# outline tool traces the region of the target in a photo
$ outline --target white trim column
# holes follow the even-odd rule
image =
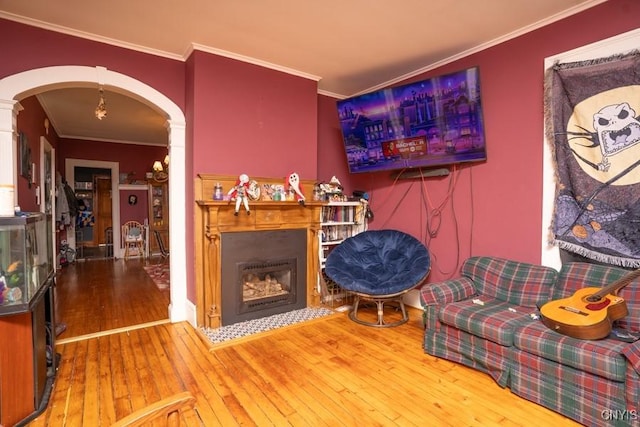
[[[169,156],[170,160],[169,169],[169,208],[170,272],[170,285],[171,301],[187,301],[186,274],[186,239],[185,235],[186,229],[186,188],[185,171],[186,157],[185,153],[186,139],[186,124],[169,121],[167,123],[169,135]],[[169,308],[169,317],[172,322],[188,319],[195,326],[197,322],[194,308],[196,304],[182,304],[178,305],[172,303]],[[179,286],[176,282],[181,279],[183,283]],[[182,272],[182,274],[174,274],[174,272]]]
[[[18,175],[17,166],[18,162],[17,133],[15,129],[17,128],[17,113],[20,108],[19,102],[14,100],[4,100],[0,99],[0,159],[2,159],[2,167],[0,167],[0,185],[9,185],[14,187],[14,195],[13,206],[17,205],[17,193]]]

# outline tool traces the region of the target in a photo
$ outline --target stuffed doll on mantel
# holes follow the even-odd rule
[[[237,216],[239,211],[240,205],[243,204],[245,208],[247,215],[250,215],[250,210],[248,200],[249,178],[247,174],[241,174],[239,178],[234,187],[229,190],[228,195],[230,194],[231,200],[235,200],[235,210],[234,215]]]

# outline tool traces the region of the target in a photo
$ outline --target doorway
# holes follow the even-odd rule
[[[38,68],[25,71],[0,79],[0,103],[9,106],[15,106],[21,99],[42,89],[67,88],[90,84],[101,84],[106,87],[116,88],[122,92],[131,94],[161,112],[167,119],[169,153],[171,157],[172,167],[169,171],[169,192],[172,202],[169,208],[170,226],[170,237],[172,249],[170,274],[171,278],[169,315],[172,322],[188,320],[193,326],[197,326],[196,304],[187,300],[187,283],[188,267],[193,269],[193,263],[187,263],[187,249],[186,236],[193,233],[187,233],[186,208],[187,204],[186,135],[186,123],[185,114],[175,102],[154,88],[132,77],[101,67],[66,65]],[[0,132],[0,145],[10,147],[14,155],[17,145],[17,108],[6,108],[7,114],[0,114],[0,129],[9,129],[13,132]],[[113,198],[113,211],[115,216],[119,211],[119,198]],[[118,227],[114,227],[114,241],[120,241],[120,232]],[[111,176],[119,176],[117,164]],[[112,194],[114,183],[118,180],[112,179]],[[113,218],[113,223],[118,224],[119,220]],[[12,172],[15,181],[18,175]]]
[[[80,208],[75,223],[75,239],[76,259],[81,260],[93,258],[104,258],[106,254],[106,228],[112,226],[111,177],[111,169],[75,166],[73,176],[67,178],[75,193]]]
[[[56,173],[55,166],[55,151],[47,139],[43,135],[40,139],[40,191],[38,195],[40,208],[40,211],[44,213],[46,218],[47,238],[51,259],[47,260],[54,267],[54,273],[57,268],[57,264],[54,260],[57,253],[56,234],[54,217],[56,217],[55,194],[55,182],[54,177]]]
[[[95,195],[96,213],[96,237],[98,246],[104,253],[105,258],[107,254],[106,250],[108,242],[108,230],[112,230],[113,225],[112,218],[112,208],[111,175],[99,175],[95,177],[95,185],[96,191]]]
[[[67,158],[65,162],[65,175],[68,179],[68,183],[74,189],[76,196],[84,206],[84,211],[72,225],[67,232],[67,240],[70,246],[76,250],[76,258],[86,260],[85,256],[100,252],[101,244],[106,256],[106,227],[112,227],[113,241],[119,241],[120,237],[118,227],[113,228],[113,224],[120,224],[119,200],[113,198],[112,194],[118,194],[118,184],[116,179],[110,178],[119,174],[119,164],[115,162]]]

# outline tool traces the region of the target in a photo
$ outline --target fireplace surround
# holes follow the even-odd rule
[[[199,174],[195,182],[197,208],[195,214],[195,244],[196,318],[199,326],[216,328],[228,323],[227,316],[230,310],[237,310],[223,299],[223,270],[229,261],[222,258],[226,247],[229,243],[228,238],[242,233],[248,233],[257,236],[266,231],[279,232],[270,236],[271,240],[283,232],[291,232],[304,235],[304,246],[298,246],[294,252],[303,260],[303,267],[296,261],[296,276],[304,290],[295,289],[296,304],[290,304],[287,309],[292,310],[320,305],[320,295],[318,290],[320,213],[322,206],[321,202],[308,201],[303,205],[293,201],[267,201],[263,200],[250,202],[251,215],[234,215],[235,205],[227,201],[213,200],[215,186],[220,183],[225,194],[234,185],[238,177],[225,175]],[[260,178],[250,177],[262,184],[282,184],[285,178]],[[315,182],[308,180],[301,180],[302,187],[307,198]],[[273,260],[277,263],[286,262],[295,256],[286,253]],[[251,264],[253,260],[232,262]],[[264,280],[260,276],[257,281]],[[257,259],[262,257],[252,256]],[[271,299],[279,299],[275,296]]]

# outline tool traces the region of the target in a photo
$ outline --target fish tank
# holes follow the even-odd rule
[[[0,316],[30,310],[31,305],[35,303],[41,293],[46,291],[48,279],[53,276],[52,236],[43,213],[19,213],[11,217],[0,217]]]

